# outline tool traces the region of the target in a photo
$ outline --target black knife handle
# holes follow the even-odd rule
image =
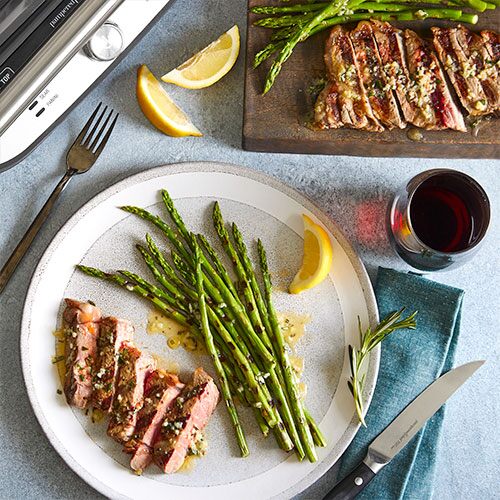
[[[336,484],[332,490],[325,496],[323,500],[349,500],[355,498],[373,478],[376,474],[362,461],[349,475],[340,482]]]

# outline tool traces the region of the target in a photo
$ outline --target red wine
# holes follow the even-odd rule
[[[389,216],[389,240],[396,253],[411,266],[422,271],[437,271],[460,266],[474,255],[486,235],[490,219],[490,204],[486,193],[474,179],[464,173],[447,169],[434,169],[419,174],[408,182],[395,196],[390,207]]]
[[[435,182],[430,183],[424,182],[415,192],[410,204],[410,218],[413,229],[417,237],[430,248],[444,253],[457,252],[467,249],[474,242],[474,229],[475,223],[473,205],[467,198],[470,194],[465,191],[459,192],[452,187],[452,183],[445,187]]]

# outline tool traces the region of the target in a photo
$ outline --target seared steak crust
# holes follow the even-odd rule
[[[378,52],[372,28],[372,24],[366,21],[360,22],[355,30],[351,31],[349,35],[354,49],[363,85],[367,93],[369,103],[376,118],[389,129],[398,128],[404,128],[407,124],[401,119],[393,90],[383,70],[380,56]]]
[[[401,31],[385,21],[371,20],[360,22],[355,30],[349,32],[339,26],[333,28],[326,44],[325,54],[328,82],[318,97],[315,106],[315,125],[321,129],[346,127],[372,131],[405,127],[407,123],[430,130],[450,129],[464,132],[467,130],[464,118],[454,99],[453,89],[469,115],[480,116],[500,112],[500,35],[491,31],[482,31],[480,36],[460,25],[453,29],[433,28],[433,46],[410,30]],[[452,85],[446,80],[441,61]]]
[[[495,111],[497,115],[500,110],[499,99],[498,95],[500,91],[500,34],[486,30],[480,33],[486,49],[489,55],[489,59],[485,59],[486,68],[491,68],[492,66],[495,70],[492,74],[492,82],[493,92],[495,93],[496,103]]]
[[[65,363],[66,373],[64,385],[64,391],[68,404],[81,408],[87,408],[92,395],[92,372],[95,360],[97,338],[99,334],[99,322],[101,318],[101,313],[99,309],[91,304],[65,298],[66,308],[63,314],[63,319],[65,334]]]
[[[449,128],[460,131],[466,131],[464,119],[454,102],[436,56],[426,43],[411,30],[405,30],[404,34],[410,77],[408,93],[410,100],[414,101],[421,112],[423,121],[422,127],[431,130],[437,130]]]
[[[113,317],[106,317],[101,321],[100,328],[100,335],[97,344],[97,358],[93,378],[93,391],[92,402],[94,407],[104,411],[109,411],[111,408],[115,385],[115,379],[118,366],[118,356],[120,347],[124,341],[133,341],[134,328],[129,321],[120,319]]]
[[[137,421],[134,433],[130,440],[125,444],[125,452],[134,453],[130,463],[132,469],[136,471],[141,471],[145,469],[152,460],[153,452],[153,446],[159,434],[161,426],[165,418],[167,412],[181,392],[184,386],[179,380],[177,376],[169,373],[163,370],[157,369],[149,374],[145,381],[144,398],[144,404],[138,414]]]
[[[154,446],[154,462],[166,473],[174,473],[182,466],[189,448],[196,436],[206,425],[217,404],[219,396],[218,390],[212,379],[202,368],[198,368],[194,373],[192,382],[187,385],[172,407],[168,412],[160,430],[160,436]]]
[[[116,381],[115,395],[113,400],[111,416],[108,427],[108,435],[120,443],[125,444],[130,438],[133,435],[139,410],[143,407],[144,382],[147,376],[155,367],[154,360],[148,355],[144,354],[130,342],[124,342],[120,348],[118,360],[118,371]]]
[[[480,80],[488,100],[488,103],[497,115],[500,110],[500,35],[491,31],[482,31],[480,37],[459,25],[459,41],[464,44],[468,42],[469,46],[470,56],[477,66],[479,70],[478,77]]]
[[[326,45],[325,60],[330,79],[336,83],[338,91],[338,105],[342,123],[346,126],[353,128],[381,132],[383,128],[373,113],[364,87],[352,44],[348,32],[341,25],[333,28]]]
[[[406,60],[405,53],[404,42],[402,32],[386,22],[372,20],[371,22],[377,46],[378,52],[387,83],[387,88],[395,92],[398,101],[405,120],[410,123],[419,126],[419,118],[420,112],[418,107],[409,98],[407,90],[410,81],[410,77]]]
[[[319,95],[315,105],[315,123],[318,128],[323,129],[333,129],[343,127],[339,106],[339,97],[337,83],[329,81]]]
[[[449,77],[462,104],[471,116],[489,115],[499,107],[500,91],[497,71],[481,38],[462,26],[452,29],[432,27],[434,45],[441,62],[445,68]]]
[[[489,30],[483,30],[480,34],[491,57],[494,64],[497,65],[500,60],[500,34],[494,32]]]

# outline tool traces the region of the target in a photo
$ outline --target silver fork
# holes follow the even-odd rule
[[[58,184],[5,264],[0,272],[0,294],[5,287],[36,236],[49,215],[58,198],[74,175],[87,172],[93,165],[102,152],[113,130],[119,114],[105,106],[92,127],[92,125],[103,103],[99,104],[69,150],[66,159],[66,172]],[[114,119],[110,122],[114,114]]]

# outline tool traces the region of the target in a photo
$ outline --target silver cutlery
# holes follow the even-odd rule
[[[478,368],[484,364],[484,360],[479,360],[462,365],[446,373],[431,384],[404,409],[386,429],[380,433],[370,445],[366,457],[347,477],[340,482],[325,496],[323,500],[347,500],[355,498],[383,467],[389,463],[408,443],[411,439],[440,408],[467,379],[471,377]]]
[[[49,215],[57,200],[70,181],[75,175],[87,172],[94,164],[101,154],[111,135],[119,115],[106,106],[100,111],[103,103],[99,103],[89,119],[69,150],[66,157],[66,172],[58,184],[5,264],[0,272],[0,294],[5,287],[36,236]]]

